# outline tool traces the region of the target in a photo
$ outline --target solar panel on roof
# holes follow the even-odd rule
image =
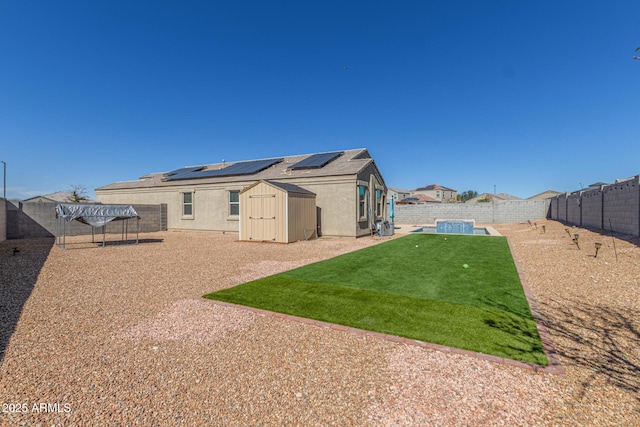
[[[164,175],[168,176],[172,176],[177,175],[184,173],[193,172],[197,171],[202,170],[206,167],[204,166],[196,166],[192,167],[186,167],[174,170],[169,172]]]
[[[294,170],[299,169],[306,169],[321,168],[323,167],[345,152],[339,151],[341,152],[335,152],[314,154],[292,165],[290,169]]]
[[[215,177],[230,176],[249,175],[257,173],[274,165],[283,161],[282,157],[275,159],[269,159],[241,162],[235,163],[222,169],[186,171],[177,175],[169,176],[164,180],[166,181],[192,179]]]

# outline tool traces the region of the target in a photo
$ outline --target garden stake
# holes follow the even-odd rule
[[[602,245],[601,243],[597,242],[595,244],[595,253],[594,258],[597,258],[598,252]]]

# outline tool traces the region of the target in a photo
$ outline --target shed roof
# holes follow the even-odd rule
[[[280,189],[288,193],[304,194],[311,195],[317,195],[310,191],[296,185],[288,183],[277,182],[265,180],[261,180],[248,187],[247,187],[240,192],[241,194],[261,183],[265,183],[272,186]]]

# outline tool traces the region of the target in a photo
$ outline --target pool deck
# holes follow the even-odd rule
[[[418,230],[423,227],[435,227],[434,223],[429,224],[425,223],[421,224],[403,224],[395,223],[394,225],[395,229],[394,230],[395,234],[409,234]],[[474,227],[485,228],[490,236],[502,236],[496,229],[489,225],[477,224]]]

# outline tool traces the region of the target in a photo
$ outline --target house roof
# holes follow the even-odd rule
[[[398,193],[410,193],[411,191],[412,190],[408,190],[402,189],[395,187],[388,187],[388,190]]]
[[[366,148],[344,150],[341,154],[322,166],[302,169],[291,167],[302,161],[325,153],[302,154],[275,158],[233,162],[227,162],[179,168],[169,172],[161,172],[145,175],[136,180],[112,183],[98,188],[95,191],[140,188],[166,187],[203,184],[240,182],[266,180],[271,181],[275,180],[280,181],[297,178],[350,175],[355,175],[371,164],[375,164]],[[236,165],[235,170],[243,164],[253,163],[262,165],[269,164],[271,165],[254,173],[246,173],[234,175],[222,175],[215,172]],[[185,171],[184,179],[166,179],[171,174],[180,171]],[[196,174],[188,175],[195,169]],[[196,172],[204,172],[200,176]]]
[[[432,197],[426,195],[420,194],[418,194],[413,196],[405,198],[401,200],[396,202],[398,204],[406,204],[427,203],[441,203],[441,201]]]
[[[53,202],[64,203],[69,203],[72,199],[72,194],[68,192],[64,191],[58,191],[50,194],[32,197],[28,199],[23,200],[23,202],[28,202],[36,199],[43,198],[49,200]],[[91,200],[87,199],[88,202],[92,202]]]
[[[436,190],[445,191],[457,191],[457,190],[449,188],[436,184],[430,184],[413,190],[414,191],[432,191]]]
[[[545,199],[553,197],[563,193],[553,190],[547,190],[545,191],[537,194],[528,198],[528,200],[536,200]]]

